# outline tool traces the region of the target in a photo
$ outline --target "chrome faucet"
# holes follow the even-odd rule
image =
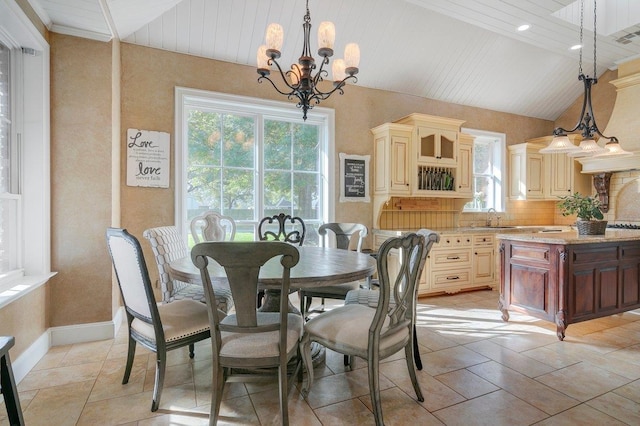
[[[492,220],[491,213],[493,212],[494,219],[496,216],[497,218],[497,211],[494,209],[496,208],[489,208],[487,211],[486,222],[486,226],[491,227],[492,225]]]

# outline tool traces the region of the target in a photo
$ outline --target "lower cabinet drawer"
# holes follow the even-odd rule
[[[433,268],[450,267],[456,266],[459,268],[461,265],[465,266],[470,263],[471,252],[468,248],[467,250],[447,251],[433,251],[428,255],[431,259],[432,265]]]
[[[432,289],[446,288],[451,287],[465,286],[471,284],[471,271],[470,267],[465,269],[457,269],[438,271],[432,271],[431,276],[432,280],[430,284]]]

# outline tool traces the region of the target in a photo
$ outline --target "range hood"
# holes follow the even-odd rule
[[[640,169],[640,58],[619,65],[618,72],[618,79],[611,81],[618,91],[612,113],[606,128],[603,133],[608,136],[616,136],[620,142],[621,148],[634,154],[632,156],[622,157],[602,157],[582,158],[578,159],[582,165],[582,173],[592,173],[613,172]],[[604,146],[606,140],[599,140],[599,146]]]

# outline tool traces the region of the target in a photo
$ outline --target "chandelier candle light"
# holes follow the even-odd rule
[[[335,39],[335,25],[330,22],[321,22],[318,31],[318,54],[323,58],[315,75],[311,73],[316,69],[315,59],[311,56],[310,43],[311,20],[307,0],[303,26],[304,32],[304,41],[303,50],[297,64],[292,64],[289,71],[284,72],[277,60],[281,55],[281,49],[283,41],[283,29],[281,25],[273,23],[268,26],[266,33],[266,45],[262,45],[258,48],[257,57],[257,71],[260,76],[257,81],[268,80],[276,90],[290,99],[298,98],[297,107],[303,109],[303,119],[307,120],[307,111],[335,92],[343,94],[343,88],[349,80],[357,82],[358,67],[360,59],[360,53],[358,45],[354,43],[347,44],[345,48],[344,59],[335,59],[332,66],[333,82],[333,89],[326,91],[319,90],[318,84],[328,77],[328,72],[323,68],[329,64],[329,59],[333,54],[333,47]],[[272,64],[276,66],[286,88],[282,91],[269,76]]]
[[[617,138],[613,136],[605,136],[598,128],[594,116],[591,98],[591,89],[598,81],[596,75],[596,40],[597,36],[596,27],[597,22],[596,11],[596,1],[594,0],[594,43],[593,60],[594,64],[593,77],[585,76],[582,69],[583,32],[584,0],[581,3],[580,26],[580,41],[579,74],[578,79],[584,83],[584,94],[581,115],[575,127],[569,130],[559,127],[553,130],[554,137],[550,145],[538,151],[543,154],[554,153],[565,153],[571,157],[629,156],[633,154],[622,149]],[[581,131],[583,139],[577,147],[567,138],[567,133],[571,133]],[[605,139],[609,140],[604,147],[599,146],[593,138],[596,134]]]

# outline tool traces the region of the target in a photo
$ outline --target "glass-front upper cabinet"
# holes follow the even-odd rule
[[[455,166],[457,163],[457,132],[453,131],[420,126],[417,128],[418,136],[418,143],[417,147],[418,151],[418,162],[427,164],[446,165],[451,165]]]

